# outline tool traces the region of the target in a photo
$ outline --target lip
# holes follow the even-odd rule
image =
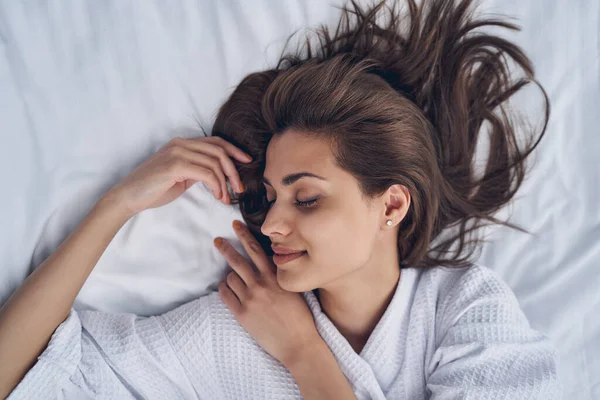
[[[292,253],[286,254],[279,254],[275,253],[273,256],[273,262],[277,265],[279,266],[287,263],[297,259],[305,255],[307,251],[301,251],[299,252]]]
[[[294,254],[302,252],[304,250],[300,250],[294,249],[278,246],[272,246],[272,249],[276,254],[281,255]]]

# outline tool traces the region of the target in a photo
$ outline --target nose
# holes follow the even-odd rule
[[[292,229],[291,226],[291,222],[288,214],[286,217],[286,212],[279,207],[275,202],[271,207],[267,214],[264,222],[261,227],[261,231],[264,235],[272,237],[277,235],[284,236],[289,235]]]

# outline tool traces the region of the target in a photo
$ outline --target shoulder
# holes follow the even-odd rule
[[[175,337],[180,336],[184,332],[192,332],[196,335],[201,334],[203,330],[207,330],[211,323],[212,315],[217,307],[219,297],[217,292],[210,292],[209,294],[185,303],[168,312],[156,317],[170,337]]]
[[[515,395],[510,398],[543,398],[554,399],[560,396],[561,386],[556,373],[556,350],[551,340],[543,334],[532,329],[512,290],[493,270],[480,265],[474,265],[461,269],[440,268],[423,273],[423,283],[435,287],[430,293],[435,293],[435,339],[434,349],[428,362],[427,373],[428,387],[436,396],[452,390],[458,390],[468,398],[478,398],[505,397],[510,391]]]
[[[471,264],[470,266],[461,268],[453,268],[442,266],[429,269],[422,272],[421,280],[428,285],[433,285],[438,288],[438,292],[441,297],[456,296],[470,296],[480,294],[502,294],[514,296],[512,291],[509,287],[497,273],[489,268],[479,264]]]
[[[443,334],[456,325],[483,324],[508,324],[529,329],[529,324],[523,312],[513,291],[496,272],[482,265],[474,264],[464,268],[454,268],[440,267],[429,270],[423,272],[419,283],[429,287],[428,291],[434,298],[432,302],[435,306],[437,333],[437,343],[443,338]]]
[[[207,346],[214,336],[221,336],[223,331],[230,331],[238,333],[246,332],[243,328],[237,321],[232,313],[222,300],[220,294],[215,291],[206,295],[184,304],[158,317],[163,327],[170,339],[174,342],[183,341],[192,344],[197,345],[202,342]]]
[[[440,267],[438,271],[440,283],[441,281],[439,294],[440,298],[445,300],[445,306],[452,306],[448,303],[468,303],[481,298],[488,298],[493,297],[499,300],[503,300],[510,303],[514,306],[518,306],[518,302],[514,293],[505,281],[494,271],[484,266],[477,264],[472,264],[470,267],[459,269]]]

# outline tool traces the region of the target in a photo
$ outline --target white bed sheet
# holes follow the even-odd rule
[[[211,1],[207,0],[153,1],[117,0],[97,2],[56,0],[23,2],[0,0],[0,251],[0,302],[4,302],[33,268],[41,263],[74,228],[100,195],[173,136],[199,136],[195,115],[208,132],[218,107],[244,75],[271,65],[288,34],[303,26],[337,22],[339,1],[245,0]],[[492,229],[479,261],[499,272],[514,290],[532,325],[555,341],[560,351],[559,372],[565,387],[565,398],[600,399],[600,242],[600,77],[600,1],[491,0],[482,2],[482,10],[516,16],[524,31],[510,36],[528,52],[552,101],[551,121],[531,175],[512,208],[513,221],[535,233],[532,237],[505,229]],[[196,185],[170,205],[141,213],[126,224],[104,254],[77,299],[76,307],[146,315],[162,312],[214,289],[225,272],[226,265],[212,247],[212,238],[218,235],[233,239],[230,221],[241,216],[237,210],[216,202],[202,185]],[[521,105],[527,108],[530,97],[523,98]]]

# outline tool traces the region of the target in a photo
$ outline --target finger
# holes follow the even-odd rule
[[[235,294],[231,290],[228,286],[225,281],[221,281],[218,286],[218,291],[224,304],[231,310],[234,315],[239,314],[242,308],[241,303]]]
[[[234,293],[238,298],[241,303],[242,303],[247,299],[248,289],[246,285],[240,277],[236,272],[232,271],[227,275],[226,280],[228,286]]]
[[[213,243],[226,259],[231,268],[237,273],[249,289],[256,284],[256,276],[252,267],[244,257],[230,244],[227,241],[220,238],[216,238]]]
[[[184,147],[197,152],[210,155],[217,159],[221,162],[222,170],[229,178],[235,190],[240,193],[243,192],[243,186],[237,170],[230,157],[233,157],[242,162],[251,162],[252,158],[234,145],[218,137],[203,137],[194,139],[176,138],[172,139],[166,146],[166,148],[177,146]]]
[[[232,157],[241,162],[247,163],[252,161],[252,157],[231,143],[228,142],[222,138],[214,136],[210,136],[212,137],[202,138],[206,141],[210,143],[215,143],[224,148],[228,155]]]
[[[265,275],[269,275],[273,273],[273,268],[270,267],[271,262],[257,240],[248,229],[247,226],[240,221],[236,220],[233,223],[233,227],[245,250],[255,264],[260,273]]]
[[[233,188],[239,193],[243,192],[243,188],[239,174],[226,149],[218,144],[207,142],[201,142],[196,144],[196,151],[209,155],[219,160],[222,169],[232,183]]]
[[[174,177],[177,182],[185,181],[189,179],[192,179],[196,181],[200,181],[207,184],[216,198],[221,198],[222,196],[220,184],[219,180],[213,172],[206,168],[193,164],[181,159],[174,159],[168,168],[168,172],[171,177]]]
[[[218,199],[224,203],[229,205],[229,199],[225,175],[218,160],[210,156],[208,156],[195,152],[184,147],[173,147],[170,151],[173,155],[179,158],[182,158],[191,163],[197,165],[210,169],[217,177],[220,183],[222,196]]]

